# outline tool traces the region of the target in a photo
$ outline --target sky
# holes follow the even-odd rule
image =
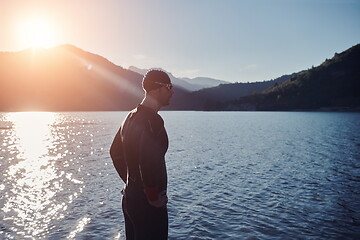
[[[132,65],[141,68],[162,68],[178,77],[208,77],[233,82],[250,82],[268,80],[310,68],[320,64],[326,59],[355,45],[360,43],[360,0],[354,0],[60,0],[0,0],[0,51],[18,51],[33,47],[51,47],[63,44],[72,44],[86,51],[103,56],[115,64],[127,68]]]

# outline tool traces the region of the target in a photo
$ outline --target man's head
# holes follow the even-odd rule
[[[163,71],[159,70],[149,70],[146,74],[143,79],[142,86],[146,93],[156,100],[157,100],[160,106],[165,106],[169,105],[171,96],[173,95],[174,91],[173,92],[171,81],[168,75],[168,74]]]

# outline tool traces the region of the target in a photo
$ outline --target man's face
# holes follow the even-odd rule
[[[160,106],[168,106],[170,104],[170,100],[172,96],[174,93],[174,91],[172,87],[171,83],[167,86],[163,86],[159,88],[158,103],[159,101]]]

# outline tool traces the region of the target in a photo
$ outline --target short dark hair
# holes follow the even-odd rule
[[[156,83],[156,82],[163,83],[167,84],[171,82],[171,81],[167,73],[161,70],[153,69],[151,69],[145,74],[142,82],[142,86],[145,91],[148,92],[152,90],[154,90],[161,87],[161,85]]]

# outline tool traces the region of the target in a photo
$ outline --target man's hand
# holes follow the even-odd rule
[[[153,206],[153,207],[160,208],[165,207],[168,201],[167,194],[166,196],[166,191],[163,191],[159,193],[158,198],[157,200],[153,201],[152,201],[148,199],[149,204]]]

